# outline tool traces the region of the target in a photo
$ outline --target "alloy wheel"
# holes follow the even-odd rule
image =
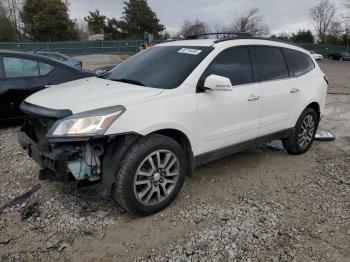
[[[139,202],[145,205],[156,205],[166,200],[170,195],[174,189],[178,181],[180,169],[179,160],[173,152],[166,150],[157,150],[146,157],[139,166],[135,175],[134,182],[134,192]]]
[[[304,119],[301,125],[298,136],[298,143],[301,148],[305,148],[309,146],[309,145],[312,141],[315,129],[315,124],[314,117],[311,115],[307,115]]]

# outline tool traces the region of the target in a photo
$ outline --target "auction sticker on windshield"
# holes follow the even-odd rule
[[[193,55],[197,55],[203,51],[198,49],[183,48],[179,50],[178,53],[188,54]]]

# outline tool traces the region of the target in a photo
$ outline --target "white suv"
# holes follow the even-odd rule
[[[285,149],[292,154],[301,154],[307,151],[312,144],[319,121],[324,109],[328,84],[327,79],[308,51],[293,45],[276,41],[247,38],[214,40],[187,40],[164,43],[143,51],[122,63],[111,71],[99,77],[92,77],[63,84],[38,92],[27,99],[20,107],[28,116],[19,134],[20,144],[42,166],[41,175],[54,174],[58,179],[78,181],[79,191],[101,197],[111,197],[129,212],[141,216],[158,212],[170,204],[178,194],[186,177],[193,174],[195,167],[230,154],[277,139],[282,139]]]

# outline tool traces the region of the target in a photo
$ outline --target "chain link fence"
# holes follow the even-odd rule
[[[0,43],[0,49],[14,50],[19,51],[47,51],[58,52],[63,53],[69,55],[78,55],[95,54],[102,53],[100,54],[117,53],[130,53],[130,54],[139,52],[143,44],[143,40],[121,40],[119,41],[90,41],[68,42],[48,42],[14,43]],[[350,46],[332,45],[310,44],[302,44],[301,46],[308,50],[312,51],[311,50],[321,54],[326,57],[328,57],[330,53],[339,52],[346,52],[350,51]],[[156,43],[161,43],[161,40],[157,40]]]
[[[20,43],[0,43],[0,49],[12,50],[19,51],[44,51],[59,52],[68,55],[77,55],[96,54],[100,53],[104,54],[113,53],[135,53],[139,52],[143,44],[143,40],[124,40],[122,41],[91,41],[69,42],[42,42]]]
[[[321,54],[325,57],[328,57],[331,53],[340,52],[349,52],[350,50],[350,46],[340,45],[332,45],[314,44],[302,44],[301,46],[306,49],[310,51],[314,51],[317,53]]]

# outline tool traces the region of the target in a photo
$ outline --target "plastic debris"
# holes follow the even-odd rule
[[[318,129],[316,133],[315,139],[321,141],[333,141],[335,140],[335,136],[330,132],[325,130],[319,129]]]
[[[31,217],[39,217],[40,215],[39,203],[37,202],[35,202],[25,207],[20,211],[22,220],[25,220]]]
[[[36,185],[32,187],[29,191],[17,197],[11,201],[4,205],[0,207],[0,214],[7,208],[19,205],[22,205],[25,201],[27,199],[31,196],[41,188],[41,184],[36,184]]]

